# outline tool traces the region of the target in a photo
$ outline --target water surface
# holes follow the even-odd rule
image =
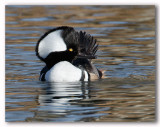
[[[6,121],[10,122],[25,121],[67,122],[93,122],[98,121],[119,122],[155,121],[155,6],[21,6],[17,6],[6,6],[6,89]],[[106,70],[104,79],[96,81],[87,82],[65,83],[52,83],[42,82],[38,80],[40,70],[43,68],[44,64],[35,56],[35,46],[37,41],[43,33],[52,28],[63,25],[72,26],[78,31],[86,31],[96,38],[99,45],[99,49],[97,53],[98,58],[92,62],[100,69]]]

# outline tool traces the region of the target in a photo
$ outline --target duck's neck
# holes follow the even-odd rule
[[[65,61],[72,62],[72,61],[74,58],[74,56],[68,52],[66,51],[62,51],[60,52],[53,52],[48,55],[45,59],[44,62],[45,62],[47,67],[49,68],[47,69],[50,69],[56,64],[62,61]]]

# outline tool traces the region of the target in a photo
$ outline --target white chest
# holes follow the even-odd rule
[[[63,62],[60,62],[55,65],[46,73],[45,77],[46,81],[53,82],[71,82],[80,81],[82,74],[82,70],[74,66],[70,63],[66,61],[61,61]],[[85,80],[89,79],[88,78],[87,72],[85,70]]]

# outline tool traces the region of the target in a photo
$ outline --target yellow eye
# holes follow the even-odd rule
[[[69,48],[69,51],[72,52],[74,50],[71,48]]]

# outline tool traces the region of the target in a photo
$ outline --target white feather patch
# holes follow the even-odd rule
[[[62,37],[61,38],[61,34],[62,30],[58,30],[50,33],[44,38],[40,41],[38,49],[39,54],[42,58],[46,58],[49,54],[49,53],[59,51],[65,51],[67,48],[65,43]]]
[[[84,71],[85,77],[84,81],[88,81],[88,75],[86,71]]]
[[[66,61],[61,61],[63,62],[60,62],[55,65],[46,73],[45,78],[47,81],[52,82],[70,82],[79,81],[81,78],[82,74],[82,70],[74,66],[70,63]]]

